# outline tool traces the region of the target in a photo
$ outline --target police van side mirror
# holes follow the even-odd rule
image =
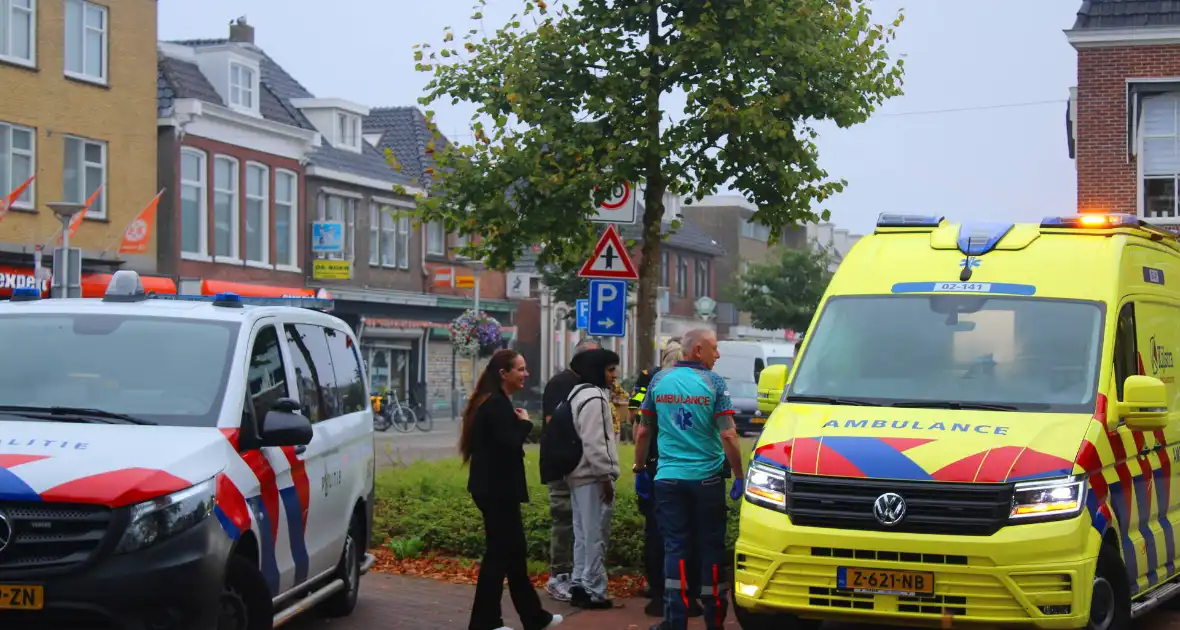
[[[310,443],[314,434],[311,422],[302,415],[281,410],[272,410],[267,413],[261,433],[261,446],[303,446]]]
[[[1152,431],[1167,427],[1169,414],[1166,385],[1157,378],[1139,375],[1128,376],[1124,383],[1123,399],[1118,405],[1119,418],[1133,431]]]

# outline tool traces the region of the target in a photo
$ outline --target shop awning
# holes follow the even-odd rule
[[[332,299],[331,294],[322,289],[318,290],[306,288],[283,287],[212,280],[204,280],[201,285],[202,295],[214,295],[227,292],[235,293],[243,297],[272,298],[313,298]]]
[[[113,274],[93,273],[95,274],[83,274],[81,279],[82,291],[82,296],[86,298],[99,298],[104,296]],[[169,277],[139,275],[145,291],[149,294],[165,294],[172,295],[177,293],[175,282]]]

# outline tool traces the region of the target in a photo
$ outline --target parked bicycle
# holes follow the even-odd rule
[[[407,433],[416,427],[419,431],[428,432],[433,428],[433,419],[428,411],[423,405],[414,403],[409,401],[403,402],[394,391],[387,391],[382,394],[371,396],[374,412],[374,429],[383,432],[388,431],[391,427],[396,428],[398,432]]]

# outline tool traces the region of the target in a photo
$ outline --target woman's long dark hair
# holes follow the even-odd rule
[[[459,450],[464,464],[469,463],[471,452],[471,437],[474,429],[476,413],[479,407],[483,404],[493,395],[502,390],[502,384],[503,380],[500,374],[501,370],[510,371],[519,355],[515,350],[501,349],[495,352],[489,360],[476,385],[475,391],[469,397],[463,414],[459,444]]]

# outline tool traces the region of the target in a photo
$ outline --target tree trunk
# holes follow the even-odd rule
[[[656,364],[656,334],[658,280],[661,264],[660,251],[664,211],[663,196],[667,188],[667,183],[661,171],[660,128],[662,113],[660,108],[661,82],[659,75],[660,59],[657,52],[660,41],[658,4],[653,4],[649,17],[649,65],[651,73],[647,81],[647,91],[644,102],[645,110],[646,154],[643,167],[645,174],[644,215],[642,219],[643,227],[643,241],[639,266],[638,319],[638,360],[640,369],[645,369]]]

